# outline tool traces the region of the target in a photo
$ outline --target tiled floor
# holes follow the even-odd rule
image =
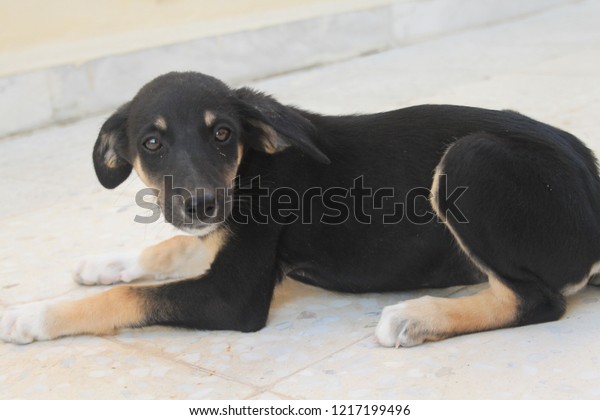
[[[230,399],[259,398],[600,398],[600,289],[588,288],[570,299],[567,314],[558,322],[470,335],[408,349],[380,349],[371,337],[382,306],[426,293],[445,295],[472,293],[472,288],[358,296],[327,292],[287,280],[278,288],[267,328],[255,334],[186,331],[156,327],[126,331],[114,337],[75,337],[23,346],[0,344],[0,398],[226,398]],[[600,2],[584,1],[525,19],[471,31],[336,64],[258,82],[253,85],[272,94],[284,102],[323,112],[338,113],[377,111],[420,103],[451,103],[514,109],[567,129],[585,140],[593,148],[600,150]],[[94,178],[90,151],[103,118],[96,118],[0,141],[0,180],[0,309],[16,303],[63,295],[79,296],[102,288],[84,288],[70,281],[70,271],[83,254],[136,249],[173,235],[173,229],[165,224],[141,225],[132,222],[137,210],[132,197],[141,184],[136,178],[114,191],[104,191]]]

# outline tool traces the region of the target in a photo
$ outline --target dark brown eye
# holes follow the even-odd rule
[[[215,136],[216,140],[220,142],[224,142],[228,140],[229,139],[231,135],[231,131],[227,128],[221,127],[216,131]]]
[[[155,151],[161,148],[162,146],[161,142],[155,137],[150,137],[145,140],[143,144],[146,149],[151,151]]]

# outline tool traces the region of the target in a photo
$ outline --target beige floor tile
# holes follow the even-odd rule
[[[298,373],[276,385],[270,390],[303,399],[473,399],[600,399],[599,341],[598,304],[600,300],[600,289],[590,288],[570,300],[570,306],[566,316],[560,321],[532,326],[468,335],[413,348],[385,349],[378,347],[368,338]]]
[[[282,394],[278,394],[273,392],[267,391],[268,392],[263,392],[248,399],[255,400],[291,400],[292,398],[288,396],[286,396]]]
[[[69,338],[27,346],[20,346],[9,344],[0,344],[0,399],[205,399],[242,399],[255,394],[257,390],[245,385],[216,376],[208,372],[160,358],[147,355],[137,349],[130,349],[100,338]]]
[[[267,386],[358,341],[372,335],[382,307],[405,299],[419,296],[425,293],[443,296],[453,292],[459,288],[388,294],[353,295],[329,292],[292,281],[287,279],[277,290],[270,314],[267,327],[256,333],[247,334],[230,332],[197,332],[156,327],[129,331],[114,337],[117,341],[175,359],[247,383],[262,387]]]

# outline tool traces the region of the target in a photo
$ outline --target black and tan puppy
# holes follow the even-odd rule
[[[193,235],[173,238],[136,254],[86,259],[77,271],[77,280],[84,284],[127,282],[137,278],[188,276],[186,280],[151,286],[124,285],[82,300],[35,303],[11,308],[3,315],[0,333],[3,340],[22,343],[76,334],[110,334],[121,328],[159,324],[200,329],[257,331],[265,325],[274,288],[284,276],[332,290],[348,292],[379,292],[489,282],[488,288],[472,296],[457,299],[425,297],[385,308],[375,334],[382,346],[409,346],[471,332],[556,320],[565,312],[565,297],[583,288],[600,267],[600,184],[594,155],[577,139],[568,133],[513,112],[453,106],[424,105],[371,115],[324,116],[283,105],[268,96],[245,88],[233,90],[215,78],[197,73],[170,73],[152,81],[104,123],[92,154],[98,179],[108,189],[123,183],[133,168],[147,185],[158,190],[158,203],[167,221]],[[207,248],[215,255],[210,270],[199,276],[198,256]]]

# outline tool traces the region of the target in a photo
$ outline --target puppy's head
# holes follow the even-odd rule
[[[246,88],[233,90],[217,79],[198,73],[169,73],[155,79],[143,87],[134,98],[116,111],[103,125],[95,145],[93,155],[94,166],[99,180],[105,188],[114,188],[123,182],[134,169],[145,184],[159,191],[158,202],[166,220],[177,227],[198,235],[207,234],[228,217],[232,209],[231,189],[246,150],[250,148],[266,153],[274,154],[290,146],[320,162],[328,162],[327,157],[314,145],[315,127],[296,110],[282,105],[270,97]]]

